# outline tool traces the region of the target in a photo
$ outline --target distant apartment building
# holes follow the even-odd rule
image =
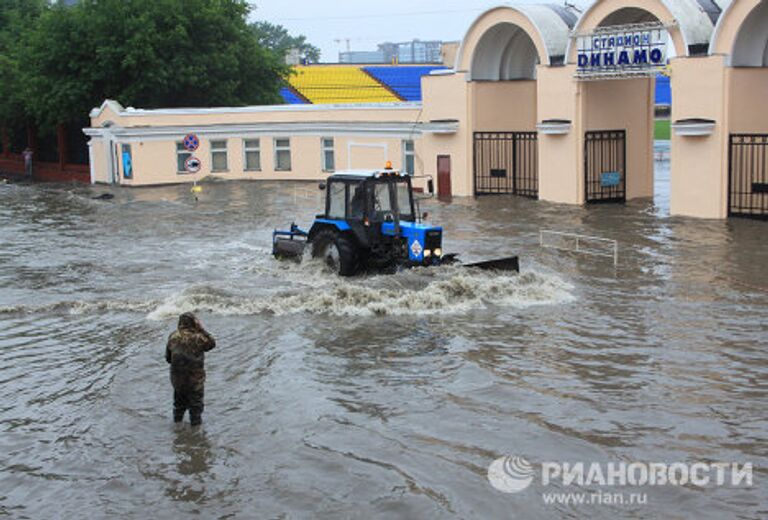
[[[395,43],[387,42],[379,44],[377,51],[348,51],[339,53],[339,62],[347,64],[367,64],[390,63],[415,64],[435,64],[443,62],[441,48],[445,44],[441,41],[423,41],[416,39],[411,41]]]

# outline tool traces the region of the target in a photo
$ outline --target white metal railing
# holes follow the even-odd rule
[[[565,232],[546,230],[541,229],[540,232],[540,246],[542,247],[596,256],[600,256],[612,258],[615,266],[618,264],[618,242],[614,240],[591,236]]]

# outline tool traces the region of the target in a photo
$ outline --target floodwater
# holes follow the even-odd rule
[[[719,518],[755,518],[768,516],[768,223],[744,220],[708,221],[668,217],[663,175],[657,200],[579,208],[506,197],[427,202],[422,209],[445,228],[445,251],[461,253],[466,261],[519,253],[521,276],[477,273],[448,268],[343,280],[326,273],[321,266],[278,263],[269,256],[271,229],[310,221],[319,206],[315,185],[258,183],[207,184],[197,203],[184,186],[113,191],[115,200],[91,200],[109,188],[0,184],[0,513],[16,518],[175,518],[190,512],[205,518]],[[753,486],[645,486],[646,505],[546,505],[542,492],[581,490],[538,482],[516,495],[497,492],[485,478],[489,463],[509,453],[531,461],[753,463]],[[204,424],[201,430],[171,424],[171,388],[163,348],[180,312],[194,309],[219,343],[209,355]],[[617,239],[620,262],[539,247],[540,228]]]

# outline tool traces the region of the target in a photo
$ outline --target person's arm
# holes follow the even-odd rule
[[[202,346],[204,353],[215,348],[216,344],[215,340],[212,335],[205,330],[201,323],[199,319],[195,318],[195,322],[197,329],[201,336],[202,342]]]
[[[165,356],[166,361],[170,364],[172,361],[171,348],[170,350],[171,341],[169,337],[168,343],[167,341]]]
[[[203,350],[207,352],[215,348],[216,344],[215,338],[209,333],[204,329],[200,326],[199,332],[202,337],[203,341]]]

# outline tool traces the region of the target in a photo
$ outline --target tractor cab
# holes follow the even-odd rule
[[[421,216],[417,214],[416,202],[413,195],[412,177],[389,168],[379,171],[351,171],[334,174],[320,187],[327,192],[325,213],[318,216],[309,233],[310,242],[319,232],[331,230],[347,234],[355,244],[359,261],[373,267],[406,263],[414,265],[429,265],[440,262],[442,237],[442,228],[430,226],[421,222]]]
[[[414,177],[392,169],[389,162],[384,170],[339,172],[329,177],[320,187],[327,192],[324,212],[316,217],[308,232],[292,224],[290,230],[273,232],[273,255],[279,258],[302,258],[308,244],[313,257],[322,259],[339,275],[350,276],[362,270],[374,269],[388,272],[404,267],[443,265],[456,262],[456,254],[444,255],[442,249],[443,228],[422,222],[426,215],[419,215],[418,200],[414,199],[412,182]],[[473,264],[472,267],[506,270],[519,270],[517,256]],[[427,190],[431,196],[434,192],[431,178],[427,177]]]
[[[416,222],[416,217],[412,192],[411,177],[386,170],[382,172],[342,172],[329,177],[325,188],[327,192],[325,213],[318,218],[333,220],[342,220],[350,222],[358,222],[367,226],[378,223],[399,221]]]

